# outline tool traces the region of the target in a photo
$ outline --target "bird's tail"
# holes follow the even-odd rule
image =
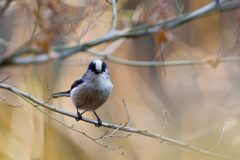
[[[64,91],[66,92],[61,92],[53,94],[52,93],[52,98],[65,97],[70,97],[70,91]]]

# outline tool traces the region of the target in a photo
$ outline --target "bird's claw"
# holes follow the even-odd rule
[[[77,111],[78,118],[76,118],[76,121],[78,121],[82,119],[82,117],[80,113],[78,112]]]
[[[97,121],[98,121],[98,124],[95,124],[96,127],[101,127],[102,126],[102,122],[99,118]]]

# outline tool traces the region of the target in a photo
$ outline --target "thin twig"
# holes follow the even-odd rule
[[[220,136],[216,144],[210,149],[209,150],[209,151],[213,151],[221,142],[223,138],[223,136],[224,128],[226,124],[223,122],[224,123],[220,124],[220,130],[221,128],[220,132]]]
[[[34,39],[35,34],[37,30],[38,22],[39,24],[40,14],[40,10],[41,4],[40,0],[36,0],[37,2],[37,9],[36,18],[33,30],[29,40],[26,42],[26,46],[30,44]]]
[[[15,108],[20,108],[24,106],[22,105],[13,105],[7,102],[4,98],[0,97],[0,99],[4,102],[9,106]]]
[[[198,152],[204,154],[211,156],[218,157],[226,159],[236,160],[240,160],[239,158],[237,158],[212,152],[200,148],[192,145],[187,144],[183,142],[170,138],[163,136],[159,134],[149,132],[145,130],[141,130],[136,128],[132,128],[124,126],[121,126],[104,122],[102,122],[102,127],[111,128],[111,129],[115,129],[119,128],[118,130],[129,132],[158,139],[163,141],[167,143],[173,144],[184,148]],[[40,106],[44,107],[53,111],[70,117],[76,118],[78,117],[77,114],[75,114],[62,110],[51,105],[45,103],[32,96],[29,94],[19,90],[15,88],[10,85],[0,83],[0,88],[2,88],[10,91],[25,99],[28,103],[36,103],[36,106]],[[98,121],[89,119],[84,117],[82,117],[82,121],[93,124],[98,124]],[[112,148],[114,149],[112,150],[121,148],[122,147],[117,147],[119,148]],[[73,127],[69,126],[70,129]],[[101,143],[97,141],[95,141],[98,143]]]
[[[131,127],[131,121],[129,112],[126,104],[124,100],[125,99],[122,100],[125,107],[126,113],[127,111],[128,123],[128,127]]]
[[[174,0],[174,3],[175,7],[178,11],[180,15],[182,15],[184,10],[185,6],[184,4],[180,5],[179,3],[181,3],[177,0]],[[184,3],[186,3],[185,1]]]
[[[127,136],[118,135],[114,135],[119,129],[120,127],[119,127],[112,132],[113,133],[108,134],[107,135],[108,131],[103,134],[102,136],[95,138],[96,139],[110,138],[126,138],[130,136],[132,134],[125,135]],[[121,124],[119,125],[121,126]]]
[[[10,75],[7,76],[7,77],[0,81],[0,83],[2,83],[6,81],[6,80],[10,78]]]
[[[176,120],[170,121],[172,122],[168,122],[167,111],[164,110],[162,106],[162,110],[164,115],[164,125],[162,129],[159,134],[161,135],[165,130],[167,126],[171,125],[171,124],[175,123]]]
[[[104,147],[114,151],[118,153],[118,154],[125,155],[125,154],[126,153],[122,152],[117,151],[122,148],[122,146],[118,147],[112,147],[99,141],[95,138],[85,133],[85,132],[75,128],[74,128],[73,124],[72,126],[70,126],[54,117],[43,110],[37,106],[33,106],[35,107],[40,111],[46,115],[53,119],[64,126],[72,130],[82,134],[86,137],[92,140],[98,144]]]

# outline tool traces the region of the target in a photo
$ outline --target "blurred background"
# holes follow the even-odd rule
[[[215,67],[207,64],[201,65],[190,65],[163,67],[137,67],[118,64],[102,59],[107,63],[114,87],[113,91],[108,100],[97,112],[102,121],[114,124],[125,124],[128,120],[126,111],[122,100],[124,99],[128,109],[132,123],[132,127],[159,134],[164,124],[164,116],[163,109],[168,113],[168,121],[176,121],[164,130],[163,135],[209,151],[220,140],[222,141],[211,151],[217,153],[236,157],[240,157],[239,149],[240,145],[240,104],[239,100],[240,94],[240,67],[237,61],[221,63]],[[113,147],[123,146],[119,151],[127,154],[124,156],[97,144],[84,136],[65,127],[41,113],[19,97],[8,91],[0,88],[0,160],[22,160],[31,159],[36,160],[95,159],[114,160],[133,159],[143,160],[147,159],[182,160],[193,159],[197,160],[220,159],[166,143],[161,143],[156,139],[132,133],[128,138],[112,138],[100,140],[101,142]],[[0,38],[8,43],[4,45],[1,40],[0,53],[1,58],[14,52],[18,46],[25,44],[46,51],[49,55],[54,54],[50,47],[57,45],[74,45],[89,42],[108,32],[111,25],[112,8],[110,4],[102,0],[56,0],[52,1],[42,0],[38,5],[36,1],[21,0],[12,2],[0,17]],[[229,11],[211,14],[188,22],[170,31],[162,33],[126,39],[118,49],[110,55],[123,59],[141,61],[171,61],[205,59],[217,57],[239,57],[239,9]],[[73,82],[84,74],[90,61],[97,58],[84,52],[80,52],[63,60],[54,60],[41,64],[2,66],[0,70],[0,80],[10,76],[5,82],[43,101],[47,101],[51,93],[68,90]],[[129,26],[133,27],[143,24],[153,24],[159,21],[196,10],[211,2],[210,0],[192,1],[185,0],[173,1],[153,0],[149,1],[139,0],[134,1],[122,0],[117,3],[118,15],[117,29],[121,30]],[[67,124],[76,128],[94,137],[98,137],[111,130],[103,127],[97,128],[93,125],[81,121],[77,122],[72,118],[44,109],[48,113]],[[73,113],[77,111],[68,98],[59,98],[53,100],[52,104],[56,107]],[[37,36],[30,42],[30,38],[34,29],[36,16],[39,16],[38,23]],[[99,52],[111,43],[105,43],[94,47],[92,49]],[[94,114],[90,112],[83,115],[94,120]],[[129,135],[127,132],[117,131],[117,135]],[[221,139],[221,127],[224,123],[225,125]],[[0,4],[4,6],[7,1],[1,0]],[[163,35],[163,39],[155,38]],[[7,102],[10,106],[5,103],[3,99]]]

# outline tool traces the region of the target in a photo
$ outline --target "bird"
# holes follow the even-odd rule
[[[52,98],[65,97],[70,97],[73,104],[76,107],[77,111],[78,118],[75,119],[78,121],[82,119],[82,114],[88,111],[93,111],[93,112],[97,118],[98,123],[94,126],[100,127],[102,124],[102,122],[98,115],[96,114],[95,110],[96,110],[105,103],[109,96],[112,91],[113,87],[108,69],[106,63],[100,60],[94,60],[89,64],[87,69],[84,75],[75,81],[74,82],[71,86],[70,90],[53,94],[52,93]],[[79,113],[79,109],[80,110],[84,111],[81,113]]]

